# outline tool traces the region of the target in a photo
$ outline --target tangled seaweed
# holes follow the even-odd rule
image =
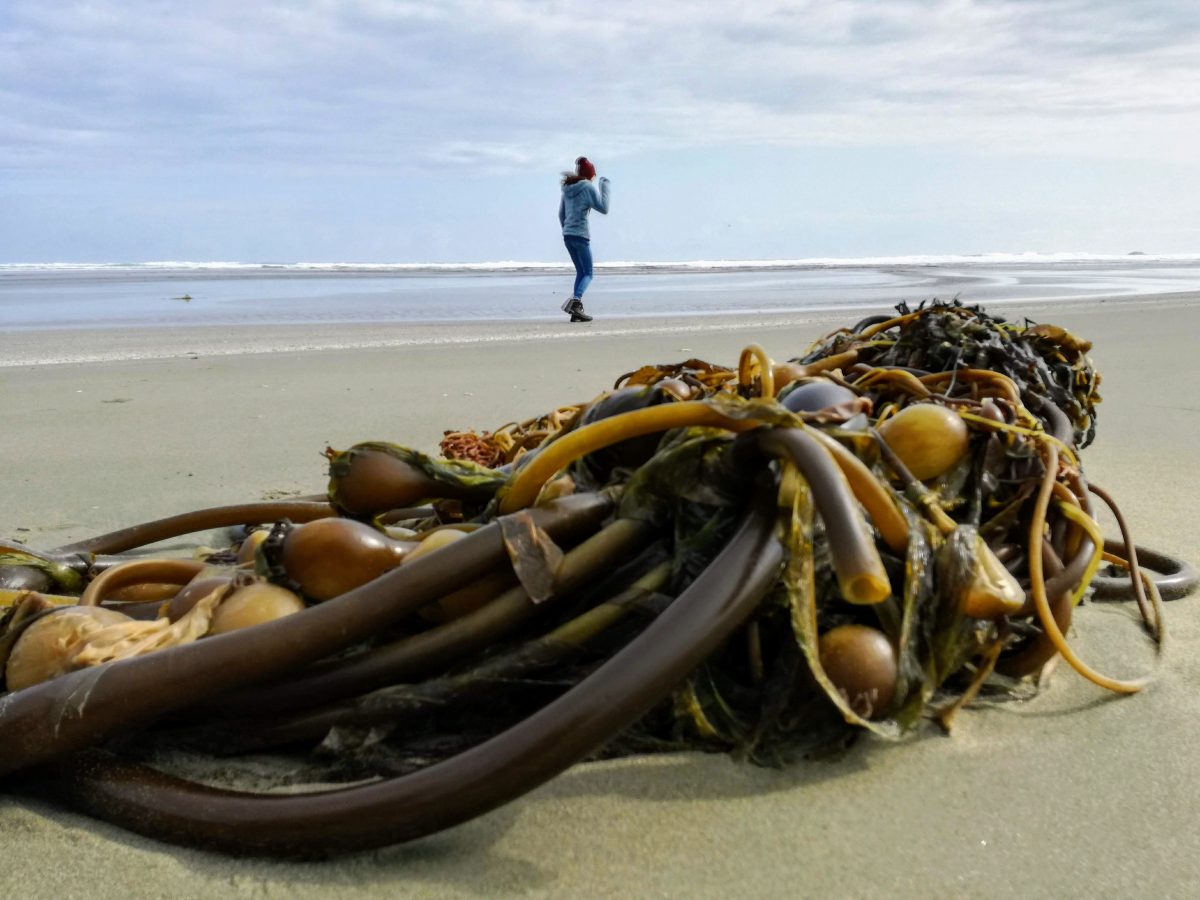
[[[638,368],[594,400],[487,432],[446,432],[438,458],[382,441],[330,451],[327,498],[203,509],[42,552],[0,541],[0,668],[0,773],[27,772],[37,790],[96,816],[159,839],[241,853],[314,856],[398,843],[454,825],[509,801],[583,758],[686,749],[725,752],[760,765],[783,765],[868,732],[896,740],[931,718],[949,731],[957,711],[983,691],[996,698],[1030,697],[1047,665],[1059,657],[1103,689],[1133,694],[1147,681],[1109,677],[1089,667],[1065,640],[1074,608],[1090,595],[1135,598],[1148,636],[1162,646],[1162,601],[1189,593],[1197,578],[1187,564],[1135,546],[1110,496],[1085,478],[1078,452],[1094,438],[1099,379],[1086,355],[1090,346],[1059,327],[1008,323],[977,308],[936,304],[867,319],[825,337],[796,359],[776,364],[754,345],[730,369],[699,360]],[[180,759],[227,760],[266,752],[287,758],[302,779],[346,782],[336,789],[302,793],[236,790],[174,773]],[[245,529],[234,546],[193,559],[132,559],[126,552],[178,534],[235,526]],[[1093,497],[1113,509],[1122,538],[1106,541],[1096,521]]]

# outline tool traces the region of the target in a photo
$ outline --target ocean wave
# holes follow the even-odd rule
[[[664,261],[606,261],[596,263],[596,269],[641,272],[734,271],[784,269],[835,269],[953,266],[1098,264],[1200,263],[1200,254],[1152,254],[1148,253],[1106,254],[1070,252],[1054,253],[995,253],[978,254],[939,254],[854,257],[817,257],[786,259],[719,259]],[[103,273],[126,274],[178,271],[212,272],[337,274],[342,273],[380,274],[560,272],[570,267],[567,262],[511,261],[432,263],[312,262],[254,262],[164,260],[140,262],[76,262],[0,263],[0,274],[53,273]]]

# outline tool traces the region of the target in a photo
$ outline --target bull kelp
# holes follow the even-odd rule
[[[0,585],[8,608],[0,632],[0,772],[24,772],[45,795],[154,838],[238,853],[313,856],[398,843],[457,824],[521,795],[576,762],[593,757],[685,750],[725,752],[756,765],[787,765],[869,733],[894,741],[932,720],[949,731],[959,710],[977,696],[1024,698],[1036,692],[1046,667],[1059,658],[1101,688],[1127,695],[1147,682],[1095,672],[1065,639],[1075,607],[1093,596],[1134,599],[1151,643],[1164,640],[1162,601],[1190,592],[1196,573],[1185,563],[1135,545],[1109,494],[1085,478],[1080,452],[1094,437],[1100,383],[1084,341],[1056,326],[1007,322],[978,308],[935,304],[870,318],[831,334],[784,363],[751,345],[731,367],[696,359],[626,372],[595,398],[487,431],[446,431],[439,456],[381,440],[327,452],[330,480],[325,497],[197,510],[45,551],[0,543]],[[185,559],[134,558],[129,551],[169,537],[237,526],[233,545]],[[287,761],[259,792],[233,789],[214,776],[267,753]],[[270,789],[291,779],[347,783],[334,789],[282,794]],[[1122,537],[1106,541],[1096,520],[1096,503],[1112,507]]]

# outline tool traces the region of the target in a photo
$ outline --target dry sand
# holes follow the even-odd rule
[[[1155,685],[1134,698],[1111,698],[1062,666],[1043,695],[1030,703],[967,711],[949,739],[929,728],[899,746],[864,739],[842,758],[773,771],[740,766],[724,758],[689,755],[578,766],[532,794],[478,820],[409,845],[315,864],[235,859],[163,845],[33,801],[0,798],[0,895],[15,897],[130,897],[589,896],[1191,897],[1200,881],[1200,787],[1190,753],[1200,744],[1200,611],[1192,598],[1168,605],[1171,641]],[[25,366],[61,335],[0,336],[0,456],[6,473],[0,532],[46,548],[103,530],[199,506],[316,491],[324,487],[322,448],[384,438],[433,450],[444,428],[490,427],[593,395],[636,365],[698,356],[731,364],[744,344],[756,340],[778,359],[794,354],[837,321],[727,319],[639,334],[617,322],[582,329],[546,324],[499,342],[488,328],[455,328],[383,349],[211,355],[198,337],[171,359]],[[1083,455],[1087,473],[1120,500],[1140,542],[1197,561],[1194,519],[1200,408],[1191,391],[1200,308],[1195,297],[1010,311],[1060,323],[1095,341],[1094,359],[1105,376],[1097,442]],[[1153,663],[1125,605],[1083,609],[1073,639],[1086,660],[1117,675],[1142,671]],[[83,333],[67,349],[81,353],[113,338]],[[252,337],[273,347],[270,331]]]

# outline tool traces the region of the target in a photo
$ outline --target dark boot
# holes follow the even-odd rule
[[[567,309],[571,316],[571,323],[580,322],[588,322],[592,321],[592,317],[584,312],[583,302],[577,298]]]

